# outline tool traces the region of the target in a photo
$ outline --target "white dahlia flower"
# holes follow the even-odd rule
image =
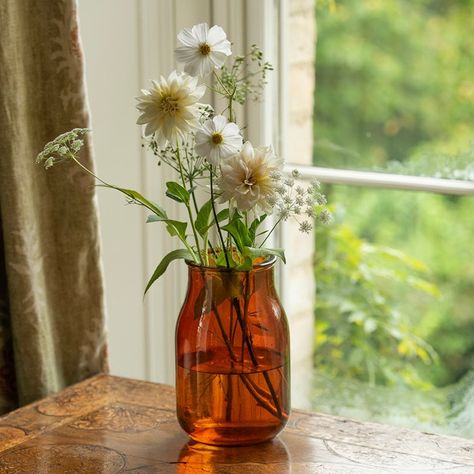
[[[155,137],[159,145],[163,146],[170,141],[174,146],[178,138],[199,127],[199,107],[198,101],[203,95],[206,88],[202,85],[198,85],[198,79],[185,73],[173,71],[167,78],[161,77],[159,81],[152,81],[153,87],[148,90],[142,90],[142,95],[137,98],[137,108],[141,113],[137,120],[137,124],[145,125],[145,135],[150,135],[157,133]]]
[[[221,201],[234,200],[238,209],[242,211],[249,210],[257,206],[266,212],[271,212],[271,205],[277,192],[278,180],[274,178],[282,168],[283,162],[276,158],[271,147],[262,147],[254,149],[250,142],[246,142],[239,153],[225,160],[221,165],[221,174],[218,180],[218,185],[221,192]]]
[[[222,28],[216,25],[210,28],[207,23],[202,23],[189,28],[183,29],[177,36],[178,40],[184,45],[175,50],[177,61],[185,64],[184,69],[186,72],[194,76],[204,76],[210,73],[213,68],[219,68],[224,64],[226,57],[231,55],[231,44],[227,39],[226,34]]]
[[[215,166],[219,165],[222,160],[236,154],[241,149],[243,139],[240,133],[239,127],[233,122],[229,122],[225,116],[219,115],[211,119],[206,120],[200,129],[196,132],[195,139],[195,150],[197,154],[206,158],[208,162]]]

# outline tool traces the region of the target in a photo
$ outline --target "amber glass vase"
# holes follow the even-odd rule
[[[192,439],[204,443],[216,445],[246,445],[258,443],[273,438],[287,424],[290,408],[290,382],[289,337],[287,320],[274,286],[273,274],[275,259],[271,259],[253,267],[251,271],[238,271],[221,268],[202,267],[188,262],[189,279],[188,292],[177,323],[176,336],[176,362],[177,416],[182,427]]]

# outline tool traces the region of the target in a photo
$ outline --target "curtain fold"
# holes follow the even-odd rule
[[[45,143],[61,133],[75,127],[88,127],[89,123],[83,71],[84,62],[79,38],[76,3],[71,0],[5,0],[0,4],[0,410],[4,411],[40,398],[93,374],[107,370],[103,284],[100,255],[96,199],[93,180],[69,162],[46,171],[33,162]],[[89,143],[80,157],[87,166],[93,167],[92,149]]]

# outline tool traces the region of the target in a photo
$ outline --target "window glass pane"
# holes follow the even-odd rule
[[[312,409],[363,419],[399,424],[416,428],[474,437],[474,247],[472,237],[474,233],[474,199],[425,193],[360,188],[332,185],[325,188],[328,199],[334,206],[334,222],[331,226],[317,228],[315,273],[317,281],[315,359],[315,375],[312,397]]]
[[[316,90],[315,94],[314,163],[318,166],[354,169],[386,171],[396,173],[474,180],[474,42],[472,32],[472,19],[474,15],[474,0],[468,0],[322,0],[317,2]]]

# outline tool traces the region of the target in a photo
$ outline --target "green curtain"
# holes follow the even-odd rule
[[[84,60],[79,38],[76,2],[69,0],[1,0],[0,5],[0,411],[4,412],[47,395],[93,374],[107,370],[103,284],[100,260],[96,197],[93,179],[67,163],[47,171],[33,162],[45,143],[57,135],[74,127],[87,127],[89,123],[84,82]],[[82,155],[85,164],[93,168],[90,143]]]

